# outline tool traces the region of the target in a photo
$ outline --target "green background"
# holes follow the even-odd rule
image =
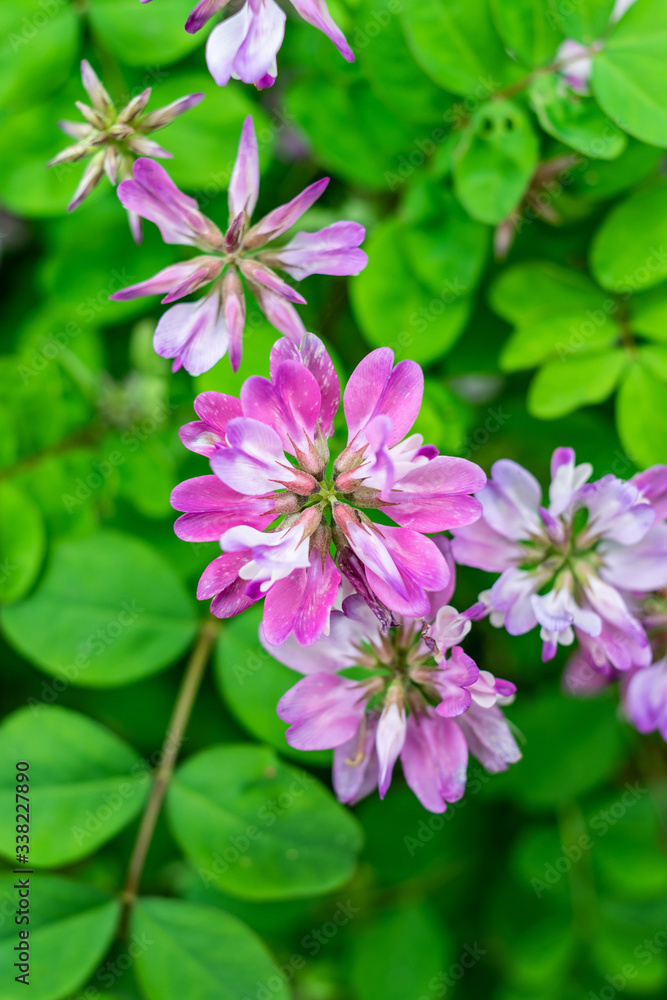
[[[397,775],[384,803],[372,796],[351,811],[337,805],[330,792],[329,753],[303,754],[287,748],[274,703],[296,677],[257,645],[257,611],[223,624],[147,860],[140,905],[118,937],[118,895],[181,676],[206,608],[195,604],[196,581],[217,547],[177,540],[168,495],[178,481],[207,472],[205,461],[182,448],[177,435],[199,390],[237,392],[244,377],[266,373],[273,332],[250,301],[241,370],[232,375],[227,359],[196,380],[154,355],[150,340],[162,307],[153,299],[114,304],[108,294],[188,254],[163,244],[150,223],[141,249],[132,244],[125,215],[106,179],[73,215],[65,212],[83,167],[44,168],[66,142],[55,126],[83,97],[77,60],[88,57],[119,104],[152,85],[151,109],[199,89],[207,98],[157,137],[175,155],[166,168],[220,226],[227,222],[226,190],[243,118],[252,112],[259,137],[262,179],[257,218],[324,174],[333,181],[303,222],[308,230],[349,218],[365,224],[370,265],[358,278],[311,277],[302,283],[304,323],[330,346],[344,377],[373,346],[388,345],[425,366],[427,395],[416,429],[441,449],[489,466],[500,456],[515,458],[546,482],[552,448],[572,444],[580,460],[624,478],[667,457],[667,187],[661,166],[667,141],[667,9],[661,0],[642,0],[612,29],[608,0],[335,0],[330,7],[358,57],[348,66],[325,37],[290,13],[275,87],[261,94],[237,82],[218,90],[205,69],[203,32],[191,37],[182,28],[192,0],[4,0],[0,7],[0,233],[3,331],[0,364],[0,651],[5,719],[1,726],[0,1000],[24,995],[13,981],[13,765],[21,758],[32,764],[32,1000],[105,996],[106,1000],[421,1000],[447,996],[501,1000],[579,1000],[616,995],[662,998],[667,987],[667,768],[663,741],[639,736],[619,717],[615,692],[577,702],[559,691],[563,657],[542,665],[537,633],[514,639],[481,622],[466,647],[481,666],[517,683],[519,697],[507,713],[519,734],[525,759],[504,775],[491,777],[472,760],[466,797],[438,818],[424,811]],[[606,43],[595,59],[590,96],[574,96],[551,66],[565,37]],[[455,603],[466,608],[489,582],[484,574],[461,570]]]

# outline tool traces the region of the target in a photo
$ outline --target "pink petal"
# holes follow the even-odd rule
[[[341,221],[314,233],[299,233],[285,246],[278,251],[279,267],[297,280],[301,280],[313,274],[344,275],[355,275],[365,268],[368,261],[366,253],[358,248],[365,237],[365,228],[357,223]]]
[[[249,248],[255,248],[261,246],[285,232],[310,208],[323,192],[329,183],[329,178],[324,178],[312,184],[289,202],[273,210],[264,217],[250,230],[245,239],[244,245]]]
[[[140,158],[134,164],[133,179],[124,181],[118,187],[118,195],[125,208],[155,223],[160,230],[164,243],[193,244],[202,239],[215,249],[222,244],[222,235],[217,227],[200,212],[196,201],[182,192],[173,182],[162,166],[147,158]]]
[[[435,814],[445,812],[447,802],[454,802],[461,798],[465,790],[468,755],[466,740],[455,722],[430,714],[411,715],[408,722],[405,744],[401,754],[401,762],[406,782],[424,807]]]
[[[248,3],[244,2],[238,12],[227,18],[211,30],[206,43],[206,60],[209,71],[216,83],[220,86],[226,86],[230,79],[234,68],[234,64],[238,51],[250,28],[251,15]]]
[[[284,463],[286,462],[280,438],[271,427],[251,418],[242,417],[233,419],[227,425],[227,439],[228,447],[217,449],[211,459],[211,467],[215,474],[230,488],[246,495],[264,494],[276,488],[276,484],[285,476]]]
[[[333,421],[340,402],[340,383],[332,361],[323,343],[316,335],[306,332],[298,348],[289,338],[282,338],[273,345],[270,358],[270,371],[272,380],[278,366],[283,361],[298,361],[304,365],[316,380],[320,390],[321,400],[319,419],[322,432],[327,437],[333,432]]]
[[[407,720],[404,709],[395,702],[390,702],[383,710],[379,719],[376,737],[376,747],[378,756],[379,770],[378,787],[380,798],[384,798],[390,784],[394,765],[402,749],[405,740]]]
[[[212,294],[192,303],[186,303],[173,306],[160,318],[155,331],[153,343],[156,353],[163,357],[177,359],[191,375],[199,375],[209,370],[224,356],[228,345],[228,332],[219,308],[219,295]]]
[[[320,391],[316,380],[302,364],[292,361],[284,361],[275,370],[272,382],[260,376],[252,376],[246,380],[241,390],[241,401],[246,415],[268,425],[278,433],[285,451],[294,455],[294,445],[304,450],[315,437],[315,429],[321,401]]]
[[[189,261],[170,265],[160,271],[151,278],[144,281],[127,287],[111,295],[111,299],[117,301],[126,301],[141,297],[152,295],[164,295],[180,285],[198,271],[201,265],[200,260],[196,258]]]
[[[259,285],[253,284],[252,291],[258,300],[260,307],[271,324],[280,332],[291,339],[294,343],[299,344],[306,330],[293,305],[284,299],[268,289]]]
[[[379,348],[366,356],[352,373],[344,393],[344,407],[348,428],[348,444],[356,439],[363,442],[363,429],[373,417],[387,414],[392,420],[392,433],[388,442],[389,446],[397,444],[410,430],[420,410],[424,385],[423,374],[419,365],[411,361],[401,361],[392,371],[393,353],[389,348]]]
[[[320,30],[329,37],[344,58],[349,62],[354,62],[354,55],[347,42],[343,33],[333,20],[324,0],[290,0],[303,19]]]
[[[231,218],[235,218],[243,211],[249,220],[256,206],[259,190],[259,164],[257,140],[253,123],[252,116],[248,115],[244,122],[237,155],[228,190],[228,199]]]
[[[278,716],[291,725],[285,737],[291,746],[304,750],[330,749],[348,741],[356,732],[365,710],[366,696],[358,684],[334,674],[316,673],[303,678],[280,699],[277,708]]]
[[[200,0],[189,16],[185,24],[185,30],[191,33],[195,33],[199,30],[206,24],[208,20],[225,7],[229,0]]]
[[[337,747],[334,752],[333,777],[334,789],[339,800],[352,806],[369,794],[377,785],[379,768],[376,747],[377,713],[367,713],[362,720],[359,730],[346,742]]]
[[[233,71],[243,82],[253,84],[266,83],[266,76],[274,76],[276,72],[276,57],[284,37],[286,14],[273,0],[248,0],[247,5],[250,11],[250,18],[248,30],[238,49],[234,62]]]

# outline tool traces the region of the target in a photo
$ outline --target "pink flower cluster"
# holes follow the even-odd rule
[[[483,507],[471,494],[487,481],[482,469],[466,459],[443,456],[411,430],[423,400],[423,376],[418,364],[407,360],[395,365],[390,348],[374,350],[355,368],[342,396],[348,443],[330,464],[329,445],[340,400],[339,378],[321,340],[307,332],[298,347],[288,338],[277,341],[271,353],[269,378],[250,376],[237,398],[215,392],[202,393],[194,403],[199,420],[181,428],[184,445],[209,458],[212,474],[185,481],[172,493],[172,505],[183,513],[176,523],[178,537],[193,541],[219,540],[223,552],[203,572],[197,593],[218,617],[231,617],[263,599],[262,640],[275,657],[306,675],[280,702],[278,713],[291,724],[287,740],[299,749],[336,748],[334,783],[341,801],[355,802],[377,785],[383,797],[399,755],[407,781],[425,807],[439,813],[463,794],[469,749],[492,771],[502,770],[521,755],[498,706],[514,695],[514,686],[480,670],[459,646],[479,608],[460,615],[448,603],[454,589],[454,566],[447,538],[427,536],[475,522]],[[352,666],[362,670],[363,679],[352,679],[340,673]]]

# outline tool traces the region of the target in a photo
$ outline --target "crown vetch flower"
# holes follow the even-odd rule
[[[493,466],[491,479],[479,496],[485,513],[476,524],[454,530],[453,552],[458,562],[501,574],[488,592],[480,595],[491,615],[491,622],[514,635],[525,633],[540,624],[544,659],[553,658],[558,644],[571,645],[576,635],[580,642],[579,654],[594,667],[623,670],[650,663],[651,652],[645,630],[631,608],[627,592],[646,593],[667,584],[667,525],[657,522],[652,496],[663,505],[665,491],[661,466],[626,482],[610,474],[590,484],[591,465],[575,465],[575,454],[571,448],[557,448],[552,458],[549,508],[542,506],[541,486],[529,472],[511,460],[500,460]]]
[[[521,755],[499,705],[511,702],[515,686],[481,670],[458,644],[436,645],[429,634],[422,634],[425,623],[402,616],[397,627],[386,631],[359,594],[353,594],[342,600],[342,610],[331,613],[331,632],[307,649],[291,638],[279,646],[271,645],[260,628],[260,637],[267,650],[280,661],[305,676],[286,692],[278,704],[278,715],[290,725],[285,737],[291,746],[304,750],[334,748],[333,781],[340,801],[353,804],[377,788],[383,799],[388,789],[399,756],[407,783],[426,809],[439,814],[464,794],[469,749],[490,772],[503,771]],[[470,619],[442,603],[437,614],[450,624],[456,620],[459,641],[470,627]],[[453,589],[453,572],[449,584],[437,596],[433,606],[450,599]],[[441,552],[447,558],[447,539],[436,539]]]
[[[239,369],[246,307],[241,275],[269,321],[283,334],[299,344],[305,330],[293,304],[307,301],[274,271],[276,267],[298,280],[313,274],[348,275],[358,274],[367,264],[367,255],[358,247],[365,235],[364,226],[343,220],[314,233],[299,233],[283,247],[263,250],[264,245],[288,231],[326,189],[328,177],[312,184],[288,203],[271,211],[250,228],[250,219],[258,198],[259,184],[258,146],[251,116],[246,118],[228,191],[229,227],[224,236],[215,224],[199,211],[196,201],[180,191],[160,165],[144,158],[136,161],[133,178],[119,185],[118,195],[127,209],[157,224],[165,243],[192,245],[202,252],[191,260],[166,267],[152,278],[121,290],[110,297],[119,301],[155,294],[163,295],[163,303],[172,303],[206,286],[211,286],[203,299],[171,306],[160,318],[154,336],[155,351],[163,357],[174,358],[174,371],[183,365],[193,376],[207,371],[228,351],[233,369]]]
[[[270,360],[270,379],[253,376],[244,383],[239,400],[216,392],[205,392],[194,401],[199,420],[182,428],[181,437],[186,446],[209,457],[213,474],[183,483],[172,493],[172,506],[186,513],[175,524],[179,537],[195,541],[218,539],[224,552],[204,571],[197,596],[213,599],[211,609],[219,617],[230,617],[264,597],[264,628],[268,641],[279,646],[293,631],[299,643],[312,644],[327,631],[342,572],[388,626],[396,614],[425,615],[430,611],[430,595],[447,585],[451,571],[439,548],[426,534],[469,523],[478,517],[482,507],[470,494],[485,483],[483,470],[468,460],[440,455],[417,434],[407,436],[421,408],[424,375],[416,363],[404,360],[394,367],[392,350],[377,348],[356,367],[345,389],[344,406],[349,441],[329,472],[329,439],[340,398],[339,380],[322,341],[307,332],[298,349],[287,337],[274,344]],[[375,524],[365,509],[384,511],[395,524]],[[337,566],[330,552],[333,541]]]
[[[274,0],[244,0],[240,7],[211,30],[206,46],[206,58],[209,71],[218,85],[225,86],[231,78],[254,84],[260,89],[271,87],[277,76],[277,54],[282,44],[285,30],[286,14]],[[291,0],[292,5],[303,19],[326,34],[347,61],[354,62],[354,56],[343,34],[330,15],[325,0]],[[185,29],[192,33],[197,32],[214,16],[227,6],[228,0],[200,0],[187,19]]]
[[[76,105],[84,118],[84,122],[59,121],[58,125],[64,133],[79,141],[60,152],[48,163],[49,167],[75,162],[92,157],[68,206],[70,212],[77,208],[98,184],[105,173],[112,184],[131,177],[133,162],[137,156],[171,158],[172,154],[147,136],[151,133],[168,125],[178,116],[201,102],[205,95],[198,93],[185,96],[160,109],[144,114],[152,89],[146,88],[119,111],[88,61],[84,59],[81,63],[82,81],[92,103],[92,107],[77,100]],[[142,238],[142,223],[139,214],[129,211],[128,215],[135,242],[140,243]]]

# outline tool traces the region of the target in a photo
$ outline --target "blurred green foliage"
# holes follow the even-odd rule
[[[640,0],[614,27],[610,0],[345,0],[331,4],[358,57],[347,66],[325,37],[290,14],[275,87],[260,94],[234,81],[220,91],[205,72],[202,34],[182,30],[193,0],[4,0],[0,7],[0,238],[4,328],[0,364],[0,636],[6,719],[0,726],[1,1000],[23,995],[14,978],[14,762],[32,762],[32,1000],[288,1000],[429,1000],[444,996],[506,1000],[610,1000],[615,994],[663,998],[667,984],[667,771],[663,743],[640,738],[619,720],[613,696],[576,703],[558,692],[561,659],[543,666],[535,633],[514,640],[482,623],[473,630],[470,647],[480,665],[516,682],[520,693],[509,713],[523,741],[524,761],[497,778],[471,762],[466,797],[440,817],[426,813],[397,776],[384,803],[372,796],[351,812],[336,803],[329,790],[329,753],[302,754],[287,747],[274,705],[294,676],[260,649],[255,611],[222,627],[149,854],[139,903],[119,935],[120,890],[186,659],[206,613],[193,599],[197,580],[217,546],[184,544],[173,534],[169,492],[178,481],[207,470],[177,439],[198,390],[236,392],[247,375],[267,373],[269,348],[278,335],[250,308],[241,371],[234,376],[226,359],[199,379],[171,372],[150,346],[160,307],[155,300],[110,303],[109,294],[181,258],[148,224],[142,248],[132,244],[124,212],[106,182],[71,217],[64,214],[81,166],[44,167],[65,143],[55,126],[82,96],[77,60],[85,54],[119,102],[151,86],[153,107],[200,89],[207,99],[163,132],[170,174],[217,223],[226,223],[226,192],[243,118],[254,114],[263,175],[258,213],[275,207],[327,172],[334,181],[304,221],[311,230],[345,217],[366,225],[369,266],[357,279],[314,277],[304,282],[306,326],[326,339],[343,377],[373,346],[386,345],[426,367],[426,396],[416,429],[440,448],[489,466],[500,456],[514,457],[544,479],[553,446],[571,444],[596,472],[626,476],[667,456],[667,189],[661,165],[667,141],[667,8],[662,0]],[[591,95],[577,95],[566,84],[555,54],[564,38],[604,43],[593,59]],[[456,604],[467,607],[484,584],[484,574],[460,571]]]

